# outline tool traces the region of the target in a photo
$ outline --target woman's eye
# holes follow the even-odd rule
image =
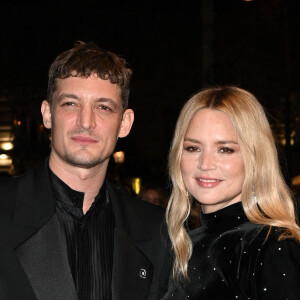
[[[223,153],[230,154],[235,152],[234,149],[226,147],[222,147],[219,151],[221,153]]]
[[[188,146],[184,148],[186,150],[184,151],[190,152],[194,152],[199,151],[201,150],[197,147],[193,146]]]

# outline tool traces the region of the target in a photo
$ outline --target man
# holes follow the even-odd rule
[[[108,163],[118,139],[128,135],[134,120],[134,112],[128,108],[129,84],[131,73],[124,60],[112,53],[103,50],[94,44],[79,42],[75,47],[59,55],[50,67],[47,99],[42,102],[41,110],[45,127],[51,129],[52,137],[52,146],[50,157],[40,166],[26,173],[22,176],[2,181],[0,185],[0,254],[0,299],[73,299],[106,299],[127,300],[158,299],[164,292],[171,264],[169,253],[165,250],[165,239],[161,237],[166,233],[163,224],[164,215],[162,209],[131,198],[119,187],[115,187],[105,179]]]

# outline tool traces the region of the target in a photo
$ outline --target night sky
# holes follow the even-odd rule
[[[98,1],[93,0],[77,1],[58,1],[24,1],[20,4],[16,1],[0,1],[0,37],[1,41],[0,60],[1,67],[0,90],[0,97],[9,100],[17,118],[26,118],[30,115],[40,122],[40,103],[46,96],[47,73],[52,60],[61,52],[73,46],[76,40],[95,41],[99,46],[123,56],[134,71],[130,101],[130,106],[135,110],[136,116],[134,127],[129,137],[119,143],[118,148],[125,151],[127,160],[126,173],[132,176],[165,178],[166,166],[167,155],[176,119],[181,107],[188,98],[205,86],[231,84],[240,86],[255,94],[265,107],[279,142],[284,136],[287,128],[293,133],[294,145],[287,149],[281,146],[280,151],[287,156],[286,160],[289,167],[289,177],[300,173],[299,150],[300,72],[300,27],[299,16],[300,0],[255,0],[251,2],[235,0],[161,1],[156,0]],[[44,155],[45,151],[33,151],[34,138],[29,136],[23,143],[22,157],[29,160],[34,156]]]

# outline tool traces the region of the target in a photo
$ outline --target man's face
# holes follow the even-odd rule
[[[116,144],[117,138],[126,136],[129,132],[133,121],[133,114],[132,110],[127,110],[123,113],[122,109],[121,92],[119,87],[108,80],[102,80],[94,74],[87,78],[73,77],[57,80],[56,90],[53,95],[53,103],[51,109],[48,102],[44,101],[42,105],[42,112],[45,126],[52,129],[52,151],[51,155],[55,155],[59,160],[71,165],[82,168],[91,168],[104,163],[106,166]]]

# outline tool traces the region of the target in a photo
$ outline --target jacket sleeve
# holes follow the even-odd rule
[[[263,246],[256,262],[256,268],[254,273],[249,276],[255,276],[255,292],[257,300],[266,300],[283,299],[296,300],[300,299],[300,243],[293,239],[289,238],[279,241],[275,238],[270,238]]]

